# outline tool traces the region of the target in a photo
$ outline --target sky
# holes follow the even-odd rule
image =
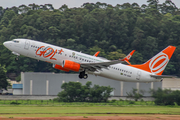
[[[82,7],[80,6],[84,4],[82,3],[87,3],[87,2],[91,3],[95,3],[98,2],[110,4],[114,6],[118,4],[121,4],[129,2],[130,4],[135,3],[133,2],[140,4],[138,5],[147,4],[147,0],[0,0],[0,6],[2,6],[4,8],[8,7],[10,8],[14,6],[18,7],[19,6],[23,4],[27,5],[28,6],[30,4],[34,3],[39,5],[50,4],[48,3],[52,4],[55,9],[57,9],[61,7],[61,6],[65,4],[69,7],[68,8],[78,7]],[[170,0],[179,8],[180,8],[180,0]],[[165,2],[165,0],[159,0],[160,4],[161,3]]]

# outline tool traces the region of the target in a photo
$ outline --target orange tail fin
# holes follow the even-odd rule
[[[163,72],[170,59],[176,48],[177,47],[171,46],[169,46],[163,50],[149,60],[145,63],[140,65],[130,65],[130,66],[144,70],[148,72],[149,72],[153,73],[157,75],[161,75]]]

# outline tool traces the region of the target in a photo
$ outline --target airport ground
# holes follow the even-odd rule
[[[83,103],[79,102],[71,103],[61,103],[53,101],[52,100],[52,99],[58,97],[56,96],[15,96],[9,95],[7,96],[1,96],[0,99],[0,120],[38,120],[45,120],[43,119],[50,120],[55,120],[53,119],[60,120],[179,120],[180,118],[180,106],[156,106],[153,101],[152,98],[147,98],[149,97],[144,98],[144,101],[138,101],[132,104],[132,101],[127,99],[126,97],[113,97],[110,99],[114,99],[118,100],[114,103],[115,102],[105,103]]]
[[[157,114],[149,115],[143,115],[124,114],[122,115],[105,116],[70,116],[54,117],[23,117],[7,118],[2,118],[0,117],[1,120],[179,120],[180,118],[180,116],[178,115],[161,115]]]
[[[180,107],[178,106],[126,106],[102,106],[76,107],[78,106],[71,107],[51,106],[44,106],[46,105],[41,106],[33,105],[35,106],[25,105],[1,105],[0,108],[0,119],[9,120],[16,120],[29,119],[38,120],[36,119],[42,120],[46,119],[47,120],[54,120],[52,119],[61,120],[179,120],[180,118]]]

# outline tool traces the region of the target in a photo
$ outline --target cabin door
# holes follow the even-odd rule
[[[141,71],[138,71],[137,73],[136,80],[140,80],[141,75]]]
[[[26,40],[25,43],[24,49],[28,50],[29,49],[30,41]]]

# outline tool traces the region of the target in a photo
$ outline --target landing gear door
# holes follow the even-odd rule
[[[24,49],[28,50],[29,49],[30,41],[26,40],[25,43]]]
[[[141,75],[141,71],[138,71],[137,73],[136,80],[140,80]]]

